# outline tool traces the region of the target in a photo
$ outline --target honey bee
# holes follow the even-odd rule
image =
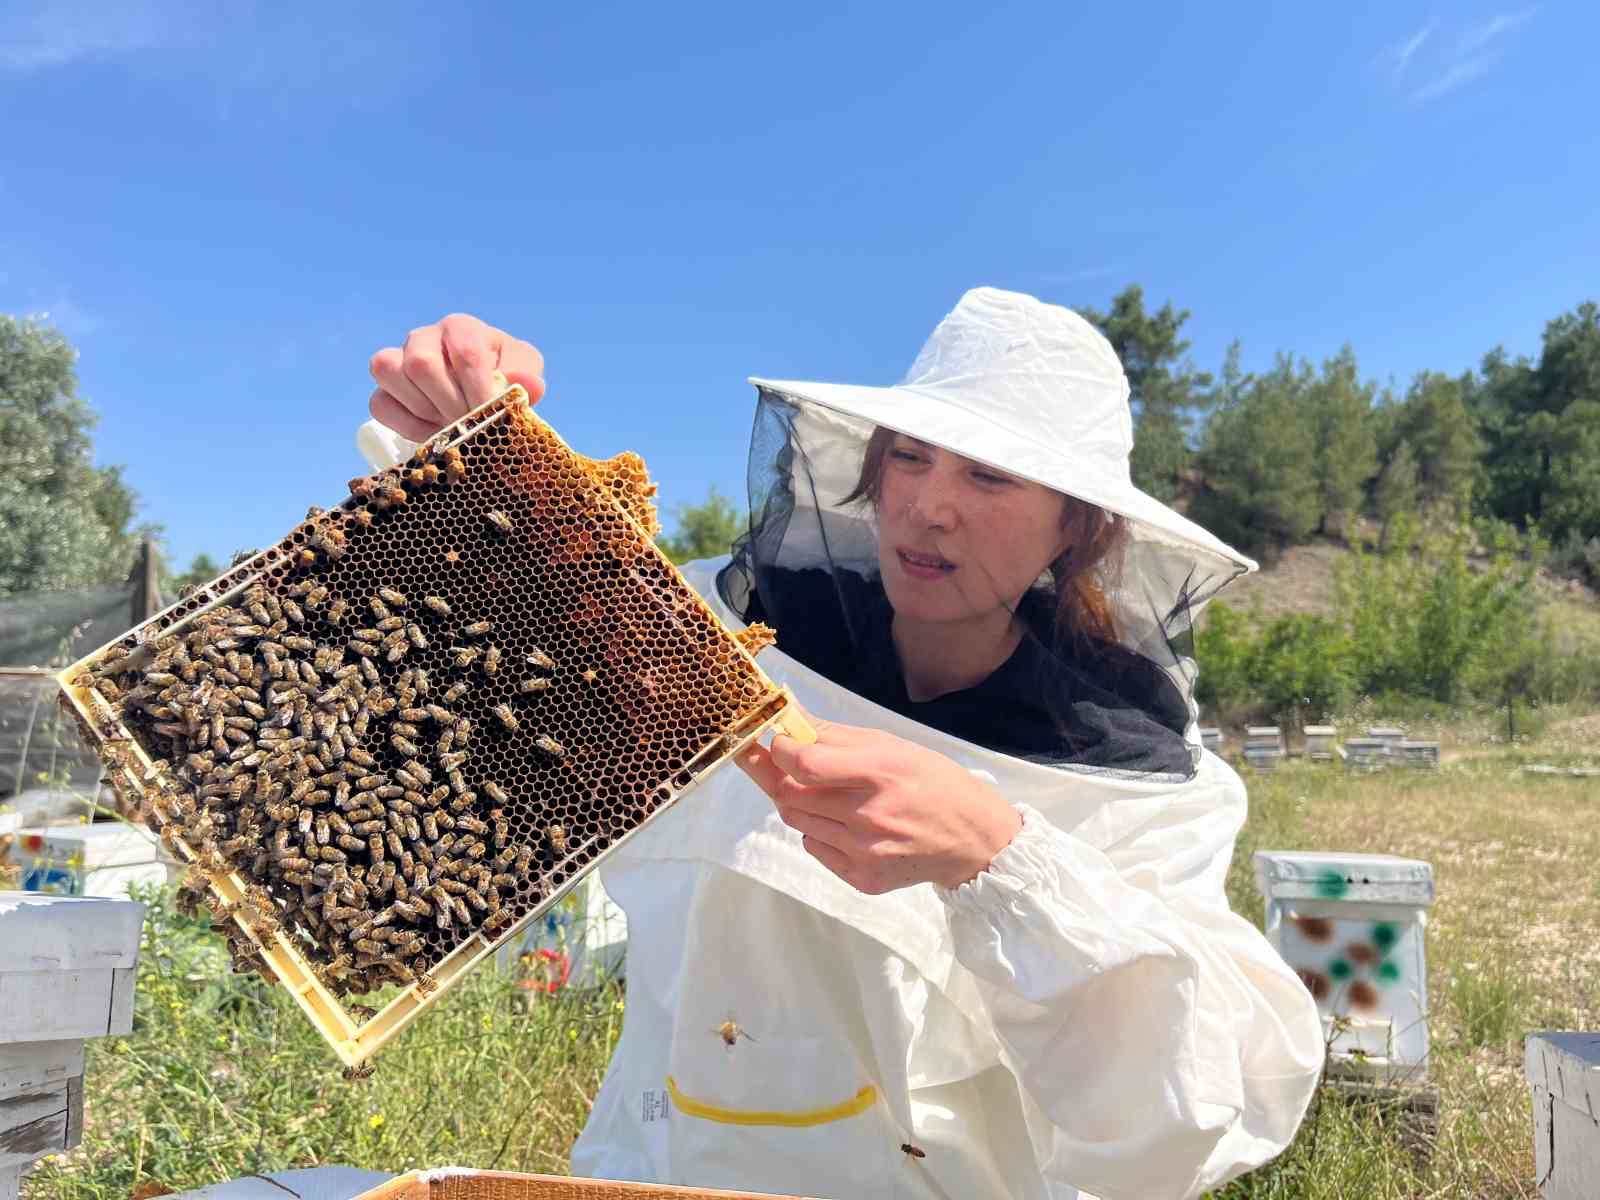
[[[485,514],[485,520],[496,531],[503,536],[509,536],[513,530],[513,522],[506,514],[497,510],[491,510]]]
[[[517,732],[519,728],[519,721],[509,705],[504,704],[492,707],[491,712],[507,732]]]
[[[564,828],[561,824],[551,824],[546,831],[546,836],[553,850],[558,854],[565,854],[567,847],[566,836]]]
[[[535,738],[535,745],[541,750],[557,759],[565,759],[568,751],[558,742],[547,735],[541,734]]]
[[[399,662],[408,654],[410,647],[402,636],[402,640],[389,643],[385,656],[385,660],[392,665]]]
[[[753,1042],[757,1041],[748,1031],[739,1026],[734,1019],[731,1017],[718,1026],[716,1032],[727,1047],[732,1048],[736,1046],[738,1039],[742,1037]]]
[[[536,668],[548,671],[552,671],[556,669],[558,663],[541,649],[536,647],[525,656],[527,664]]]
[[[496,805],[506,805],[509,801],[508,796],[498,783],[492,780],[484,780],[481,786],[486,794]]]
[[[345,1068],[342,1074],[346,1082],[364,1082],[370,1079],[375,1072],[375,1067],[369,1060],[349,1067]]]
[[[405,628],[406,635],[413,647],[418,650],[427,650],[428,642],[421,628],[415,624],[408,624]]]
[[[451,648],[453,656],[453,664],[458,669],[465,669],[469,667],[479,658],[481,651],[479,647],[473,646],[455,646]]]
[[[470,759],[470,752],[464,750],[440,755],[440,765],[447,771],[458,769]]]
[[[394,484],[388,484],[377,489],[375,500],[376,506],[381,510],[385,510],[405,504],[407,495],[403,488]]]
[[[390,609],[380,596],[369,597],[368,605],[376,620],[384,620],[393,615]]]
[[[408,598],[401,592],[391,587],[381,587],[377,590],[379,598],[389,605],[397,608],[406,607]]]
[[[550,685],[550,678],[539,676],[531,676],[522,680],[519,686],[519,691],[523,694],[533,694],[548,689]]]
[[[364,506],[353,510],[350,514],[350,518],[353,523],[364,529],[372,527],[374,520],[370,512]]]
[[[911,1143],[901,1143],[900,1150],[907,1155],[907,1161],[915,1159],[924,1159],[926,1155],[925,1151]]]
[[[491,677],[497,674],[502,655],[501,649],[494,645],[489,645],[485,648],[481,665],[484,672]]]
[[[314,566],[318,560],[316,551],[310,547],[303,546],[298,549],[295,556],[296,564],[302,567]]]
[[[473,622],[461,627],[461,632],[464,636],[473,637],[483,636],[491,632],[493,628],[493,622],[486,619]]]
[[[441,618],[449,618],[452,614],[451,606],[442,598],[432,595],[424,596],[422,603],[435,615]]]
[[[437,988],[437,983],[428,973],[424,972],[416,975],[414,983],[419,996],[426,997],[432,994]]]
[[[447,705],[455,703],[470,692],[471,686],[467,681],[459,681],[446,690],[442,697],[443,702]]]

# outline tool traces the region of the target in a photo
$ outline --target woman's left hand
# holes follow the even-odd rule
[[[774,802],[784,822],[801,832],[807,852],[860,892],[875,895],[927,881],[955,888],[985,870],[1021,827],[1021,816],[992,788],[953,761],[936,752],[880,730],[816,721],[818,742],[808,745],[778,733],[768,749],[755,744],[739,758],[740,765]]]

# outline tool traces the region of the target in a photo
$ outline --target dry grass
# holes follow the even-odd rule
[[[1315,1164],[1307,1161],[1306,1133],[1282,1159],[1220,1193],[1227,1196],[1391,1195],[1397,1197],[1535,1197],[1530,1103],[1522,1068],[1522,1040],[1532,1030],[1600,1028],[1600,872],[1600,780],[1530,776],[1520,769],[1527,761],[1565,759],[1600,765],[1593,738],[1582,748],[1572,732],[1600,722],[1593,714],[1553,723],[1547,737],[1513,749],[1484,742],[1469,729],[1456,739],[1455,762],[1439,771],[1349,776],[1336,767],[1292,763],[1276,773],[1249,776],[1252,812],[1230,879],[1230,894],[1237,909],[1259,921],[1262,906],[1250,876],[1249,853],[1258,848],[1385,852],[1431,862],[1438,892],[1427,934],[1433,1084],[1440,1092],[1440,1132],[1429,1163],[1421,1173],[1395,1166],[1373,1187],[1374,1145],[1398,1146],[1397,1136],[1348,1111],[1330,1118],[1337,1135],[1318,1147]]]
[[[1352,775],[1335,766],[1292,762],[1276,772],[1248,776],[1252,808],[1228,881],[1234,908],[1259,922],[1263,908],[1251,876],[1251,853],[1258,848],[1378,851],[1425,859],[1435,868],[1437,893],[1427,940],[1432,1044],[1431,1082],[1440,1090],[1440,1132],[1427,1165],[1417,1169],[1392,1121],[1324,1100],[1282,1157],[1215,1194],[1218,1200],[1344,1200],[1348,1197],[1531,1199],[1535,1197],[1530,1106],[1521,1067],[1521,1040],[1531,1030],[1600,1028],[1600,780],[1529,776],[1520,767],[1534,760],[1600,764],[1600,713],[1552,716],[1539,739],[1510,746],[1495,737],[1493,714],[1410,723],[1411,732],[1439,735],[1452,759],[1441,771]],[[293,1166],[336,1161],[389,1170],[448,1162],[560,1172],[618,1033],[621,993],[560,997],[525,1009],[511,980],[483,970],[381,1058],[377,1078],[362,1088],[344,1084],[311,1029],[280,991],[230,974],[210,935],[162,910],[155,912],[142,956],[135,1033],[91,1044],[87,1131],[84,1147],[38,1171],[26,1184],[29,1200],[124,1200],[138,1183],[154,1180],[176,1188]]]

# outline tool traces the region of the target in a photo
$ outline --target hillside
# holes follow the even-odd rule
[[[1322,539],[1290,548],[1259,572],[1235,581],[1223,591],[1220,601],[1245,614],[1257,609],[1264,621],[1293,611],[1330,616],[1334,607],[1336,570],[1353,553],[1343,542]],[[1577,582],[1541,571],[1535,584],[1545,612],[1554,618],[1558,632],[1565,632],[1573,642],[1600,642],[1600,595]]]

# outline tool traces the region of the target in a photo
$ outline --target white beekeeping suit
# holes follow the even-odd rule
[[[764,618],[779,634],[760,662],[815,718],[883,730],[935,751],[978,774],[1021,813],[1022,829],[979,876],[953,890],[927,884],[866,896],[820,865],[753,782],[734,767],[719,772],[618,850],[601,874],[629,921],[627,1016],[621,1040],[571,1163],[578,1174],[821,1197],[1177,1198],[1198,1195],[1283,1150],[1303,1115],[1322,1063],[1322,1033],[1312,998],[1251,924],[1229,911],[1222,886],[1246,804],[1237,774],[1198,744],[1188,643],[1191,616],[1226,582],[1256,565],[1130,484],[1128,386],[1109,344],[1075,314],[1014,293],[976,289],[940,324],[902,385],[885,388],[761,381],[751,456],[752,528],[731,559],[690,565],[684,574],[731,627]],[[1049,577],[1017,607],[1031,632],[1008,661],[978,687],[923,703],[909,699],[894,662],[871,504],[849,501],[874,429],[893,430],[1089,502],[1122,519],[1121,552],[1097,570],[1117,633],[1089,650],[1052,633]]]

